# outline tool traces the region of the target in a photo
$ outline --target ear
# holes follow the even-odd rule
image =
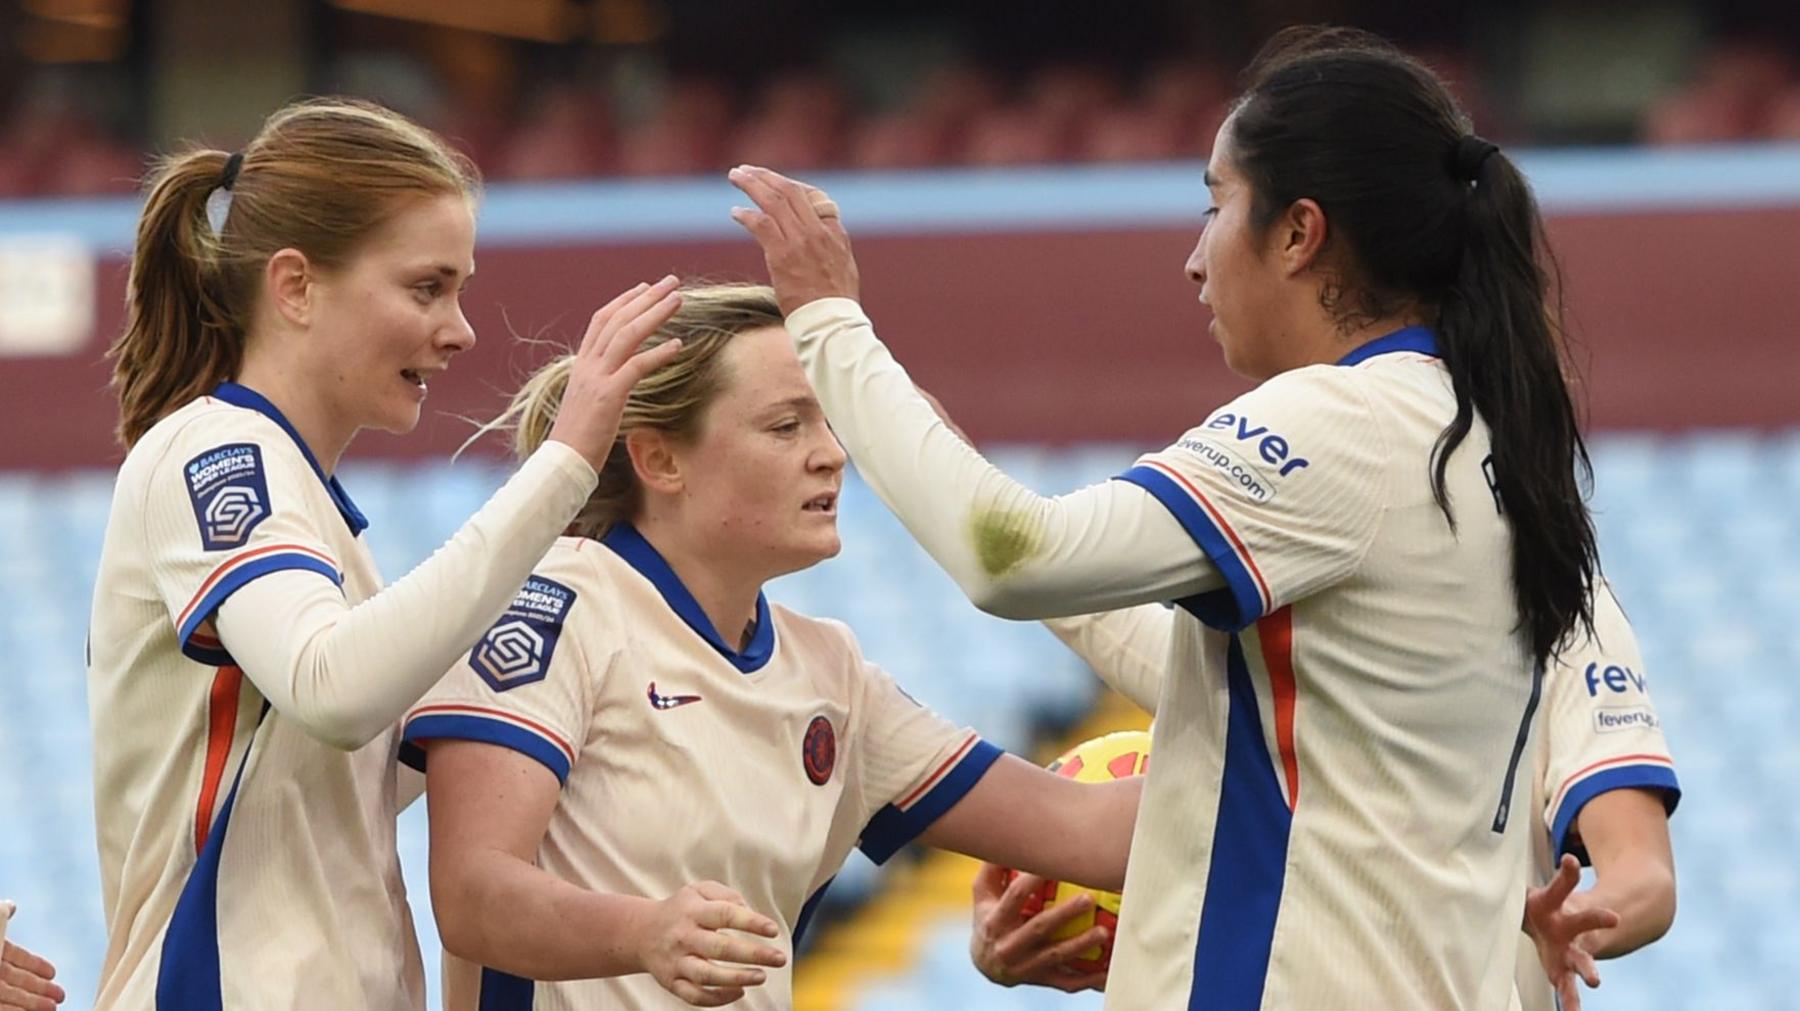
[[[1326,243],[1329,232],[1328,222],[1321,207],[1312,198],[1303,198],[1294,202],[1274,224],[1271,229],[1274,251],[1280,258],[1289,277],[1298,275],[1315,265]]]
[[[626,434],[626,446],[637,479],[644,488],[665,494],[677,494],[684,489],[684,480],[678,458],[670,439],[664,432],[648,428],[636,428]]]
[[[272,255],[265,268],[264,280],[270,303],[285,320],[294,325],[304,327],[310,323],[316,273],[304,253],[292,248],[284,248]]]

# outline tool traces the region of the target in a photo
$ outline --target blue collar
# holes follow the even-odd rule
[[[225,382],[215,389],[212,396],[235,406],[256,411],[271,419],[290,436],[327,491],[353,536],[358,535],[369,526],[368,520],[356,506],[335,476],[327,476],[312,452],[295,428],[275,405],[254,390],[233,382]]]
[[[1410,326],[1372,340],[1354,349],[1338,360],[1336,364],[1340,366],[1353,366],[1377,355],[1405,351],[1417,352],[1441,358],[1433,330],[1425,326]]]
[[[774,633],[766,598],[760,591],[757,597],[755,625],[748,647],[740,653],[729,646],[718,633],[697,602],[661,554],[629,523],[615,523],[601,541],[654,585],[672,610],[722,656],[744,674],[758,672],[773,655]]]

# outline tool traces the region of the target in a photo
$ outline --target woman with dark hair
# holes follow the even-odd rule
[[[1181,608],[1160,690],[1153,762],[1138,819],[1109,987],[1111,1008],[1506,1008],[1512,993],[1513,947],[1495,942],[1519,927],[1529,871],[1528,819],[1512,811],[1529,789],[1528,753],[1546,664],[1576,627],[1590,626],[1595,539],[1578,484],[1586,459],[1563,369],[1542,227],[1531,191],[1508,156],[1477,136],[1440,81],[1420,64],[1365,33],[1299,28],[1279,35],[1250,68],[1245,91],[1219,132],[1205,179],[1215,203],[1188,267],[1230,367],[1261,384],[1109,483],[1057,498],[1040,497],[999,472],[943,424],[879,341],[857,303],[857,270],[834,206],[815,190],[749,166],[731,177],[758,205],[733,214],[761,243],[802,362],[838,435],[873,488],[978,605],[1009,618],[1037,619],[1167,600]]]

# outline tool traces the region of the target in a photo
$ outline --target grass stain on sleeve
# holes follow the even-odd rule
[[[983,508],[973,514],[971,533],[978,561],[988,578],[998,578],[1013,570],[1038,551],[1041,545],[1041,532],[1037,517],[1029,511]]]

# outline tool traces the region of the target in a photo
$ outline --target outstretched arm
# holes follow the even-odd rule
[[[918,837],[927,845],[952,850],[986,861],[1112,892],[1121,891],[1144,777],[1131,777],[1107,783],[1081,783],[1065,779],[1012,755],[1002,755],[970,790]]]
[[[1000,616],[1029,619],[1095,612],[1153,601],[1176,599],[1224,587],[1225,580],[1170,513],[1145,490],[1123,482],[1110,482],[1054,498],[1040,495],[999,471],[943,423],[879,340],[855,301],[857,277],[847,237],[834,214],[822,220],[800,184],[761,169],[737,169],[731,177],[760,207],[734,215],[761,243],[801,359],[837,433],[869,484],[978,607]]]

